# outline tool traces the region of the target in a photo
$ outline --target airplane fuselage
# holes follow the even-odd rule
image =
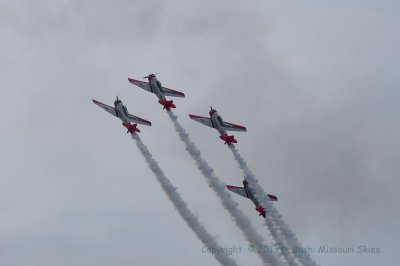
[[[149,84],[151,88],[151,92],[155,94],[159,99],[160,100],[164,100],[166,99],[163,92],[163,88],[160,82],[158,81],[156,77],[152,77],[150,78],[149,79]]]
[[[226,130],[223,127],[223,121],[221,117],[217,112],[218,111],[214,111],[210,113],[210,118],[214,127],[221,135],[225,135],[226,134]]]
[[[254,203],[256,207],[259,206],[260,206],[260,204],[255,197],[256,192],[255,189],[252,188],[247,186],[245,189],[246,193],[251,201]]]
[[[128,117],[128,113],[127,108],[123,105],[121,101],[115,103],[115,108],[117,115],[122,121],[124,123],[130,123],[130,121]]]

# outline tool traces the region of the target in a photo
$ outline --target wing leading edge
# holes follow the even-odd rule
[[[106,111],[115,116],[117,116],[117,113],[114,107],[112,107],[100,102],[93,99],[92,98],[93,103],[104,109]]]
[[[165,96],[181,97],[185,97],[185,94],[181,92],[173,90],[163,87],[163,92]]]
[[[153,91],[149,83],[147,82],[137,80],[129,78],[128,79],[128,80],[130,83],[135,85],[145,90],[153,93]],[[185,94],[181,92],[174,90],[168,88],[162,87],[162,92],[165,96],[180,97],[185,97]]]
[[[223,126],[225,130],[230,131],[238,131],[245,132],[247,131],[246,127],[245,127],[238,125],[230,123],[223,121],[223,125],[221,126]]]
[[[210,118],[198,116],[189,114],[189,117],[194,120],[198,122],[203,124],[212,128],[214,128],[214,126],[211,119]]]
[[[147,91],[152,92],[153,92],[149,83],[133,79],[129,78],[128,79],[128,80],[130,83],[135,85]]]
[[[128,117],[131,122],[141,124],[148,126],[151,126],[151,122],[136,116],[129,114],[128,113]]]
[[[245,188],[241,187],[231,186],[230,185],[226,185],[227,189],[237,194],[246,198],[249,198],[248,194]]]

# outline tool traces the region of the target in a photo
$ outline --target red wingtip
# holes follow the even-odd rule
[[[198,116],[196,115],[189,114],[189,117],[192,118],[202,118],[209,119],[209,117]]]
[[[137,84],[137,82],[142,83],[148,83],[143,81],[132,79],[133,78],[128,78],[128,81],[133,84],[136,82]]]
[[[271,194],[267,194],[267,196],[271,199],[269,200],[277,201],[278,200],[277,196]]]
[[[239,187],[230,185],[226,185],[226,186],[229,190],[229,188],[244,189],[246,187]]]

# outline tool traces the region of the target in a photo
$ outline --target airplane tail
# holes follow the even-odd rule
[[[173,100],[168,101],[166,100],[159,100],[159,103],[165,107],[162,109],[170,110],[170,108],[175,108],[177,107],[173,104]]]
[[[267,209],[262,207],[263,206],[257,206],[256,209],[260,214],[259,215],[264,217],[265,219],[266,215],[266,214],[268,211]]]
[[[135,134],[133,133],[138,132],[139,134],[140,130],[137,128],[137,124],[136,123],[132,125],[133,124],[127,123],[122,123],[122,125],[128,129],[127,133]]]
[[[226,134],[219,137],[226,142],[224,143],[230,145],[233,143],[237,143],[237,141],[234,137],[234,135],[229,136]]]

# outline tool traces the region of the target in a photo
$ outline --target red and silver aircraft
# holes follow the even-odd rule
[[[243,182],[244,187],[238,187],[234,186],[226,185],[227,189],[246,198],[248,198],[255,204],[256,208],[256,210],[260,213],[260,217],[261,215],[265,218],[268,211],[267,209],[262,207],[255,197],[256,191],[248,185],[248,183],[246,179]],[[276,196],[269,194],[267,194],[269,201],[276,201],[278,200]]]
[[[117,95],[116,101],[115,99],[114,104],[115,107],[112,107],[92,99],[93,103],[97,105],[113,115],[121,119],[123,123],[121,124],[128,129],[127,133],[129,133],[133,134],[136,132],[140,132],[140,131],[137,127],[137,123],[149,126],[151,126],[151,122],[141,118],[135,116],[128,113],[126,106],[123,105],[121,100],[119,100]],[[131,124],[132,121],[135,124]]]
[[[170,108],[176,108],[176,106],[174,105],[172,100],[168,101],[166,100],[165,96],[181,97],[185,97],[185,94],[181,92],[162,87],[161,83],[157,80],[156,75],[157,74],[150,74],[147,76],[143,78],[148,78],[149,82],[145,82],[129,78],[128,77],[129,82],[143,89],[155,94],[159,99],[159,103],[165,107],[162,109],[170,110]]]
[[[246,128],[242,126],[226,122],[222,120],[221,116],[219,116],[216,110],[211,107],[210,106],[211,110],[209,112],[210,116],[209,118],[207,117],[203,117],[190,114],[189,113],[190,118],[207,126],[217,129],[217,131],[221,134],[220,138],[226,142],[224,143],[230,145],[233,143],[237,143],[237,141],[234,137],[233,135],[229,136],[227,135],[226,131],[240,131],[245,132]]]

